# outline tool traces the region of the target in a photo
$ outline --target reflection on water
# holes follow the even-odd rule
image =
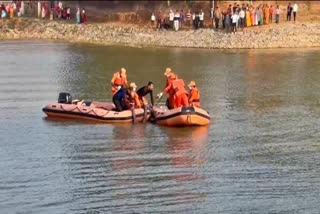
[[[205,162],[204,152],[208,137],[208,133],[209,127],[196,127],[191,129],[188,128],[180,130],[173,129],[167,130],[168,140],[168,149],[173,156],[172,160],[172,164],[178,167],[201,167]],[[179,133],[177,136],[177,132]]]
[[[2,213],[192,213],[319,213],[319,202],[320,162],[319,129],[320,53],[318,49],[237,50],[227,51],[187,49],[143,49],[116,47],[105,47],[34,41],[24,42],[0,42],[0,64],[0,119],[0,209]],[[121,67],[127,67],[129,81],[135,81],[139,87],[151,80],[156,84],[156,93],[164,86],[163,69],[169,65],[187,82],[195,80],[201,92],[202,106],[213,116],[209,127],[181,128],[158,127],[152,124],[97,124],[89,122],[45,118],[41,108],[48,103],[56,100],[59,92],[64,91],[69,92],[75,97],[88,100],[111,100],[110,79],[113,72]]]
[[[112,127],[112,131],[107,133],[101,133],[93,138],[89,136],[80,136],[77,138],[84,138],[86,143],[77,140],[79,143],[75,145],[67,151],[70,160],[66,164],[69,166],[72,180],[76,180],[83,185],[75,186],[71,197],[75,199],[81,201],[81,205],[73,210],[81,212],[89,205],[91,211],[111,210],[115,211],[136,212],[141,209],[138,207],[142,205],[151,210],[153,206],[167,206],[163,209],[173,210],[173,207],[183,210],[191,202],[197,202],[205,200],[208,195],[204,192],[195,192],[194,189],[199,185],[199,181],[207,179],[205,174],[198,170],[205,162],[204,151],[208,135],[208,127],[202,127],[191,129],[185,129],[175,130],[181,133],[180,137],[176,137],[175,132],[167,128],[160,128],[154,125],[116,125]],[[151,137],[158,135],[157,139],[164,138],[169,140],[161,142],[149,140],[144,137],[149,135]],[[111,142],[106,142],[107,138],[111,138]],[[127,204],[126,209],[120,205]]]
[[[119,154],[114,160],[113,158],[112,165],[113,169],[117,169],[119,170],[123,169],[127,170],[129,169],[143,167],[144,163],[143,158],[143,154],[146,149],[146,144],[145,146],[143,140],[145,133],[145,126],[139,124],[133,127],[130,123],[129,125],[123,125],[117,126],[113,130],[113,135],[112,148],[115,153]]]

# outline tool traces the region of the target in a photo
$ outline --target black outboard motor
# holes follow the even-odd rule
[[[72,97],[69,93],[61,92],[60,94],[59,92],[58,103],[71,104],[72,102]]]

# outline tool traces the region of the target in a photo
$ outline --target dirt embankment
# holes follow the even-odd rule
[[[54,39],[80,43],[92,43],[104,45],[120,45],[140,47],[174,47],[197,48],[219,48],[223,49],[242,48],[275,48],[298,47],[320,47],[320,22],[286,22],[279,25],[275,24],[245,28],[244,32],[239,32],[235,34],[226,34],[225,31],[215,31],[211,29],[202,29],[195,31],[191,30],[187,31],[156,31],[150,27],[131,24],[107,23],[91,23],[83,25],[61,21],[54,21],[25,18],[10,19],[0,20],[0,39],[4,40],[9,39]]]

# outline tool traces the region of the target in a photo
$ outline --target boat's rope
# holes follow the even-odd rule
[[[92,110],[88,112],[88,113],[92,111],[94,114],[100,117],[104,117],[105,115],[109,113],[109,111],[108,110],[104,110],[106,111],[105,114],[101,115],[98,115],[94,110],[93,108]]]
[[[63,111],[67,111],[71,112],[75,110],[76,109],[77,109],[82,113],[90,114],[88,113],[93,112],[96,116],[103,117],[107,114],[110,112],[107,110],[106,111],[103,115],[98,115],[94,110],[94,109],[89,110],[91,111],[83,111],[77,106],[71,110],[67,110],[63,108],[63,105],[60,105],[60,106]]]
[[[79,109],[77,110],[81,111],[78,107],[77,105],[74,109],[70,110],[65,110],[63,107],[63,105],[60,105],[60,106],[63,111],[74,111],[75,109]]]

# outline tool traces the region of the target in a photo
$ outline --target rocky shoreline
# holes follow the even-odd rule
[[[164,30],[162,31],[157,31],[149,27],[125,24],[113,23],[92,23],[81,25],[59,21],[53,21],[23,18],[0,20],[0,40],[23,39],[47,39],[60,40],[78,43],[91,43],[103,45],[120,45],[136,47],[172,47],[222,49],[241,49],[264,48],[291,48],[320,47],[320,22],[305,22],[274,24],[266,26],[258,26],[246,28],[243,32],[238,32],[234,34],[223,31],[216,31],[211,29],[189,30],[185,30],[176,32]]]

